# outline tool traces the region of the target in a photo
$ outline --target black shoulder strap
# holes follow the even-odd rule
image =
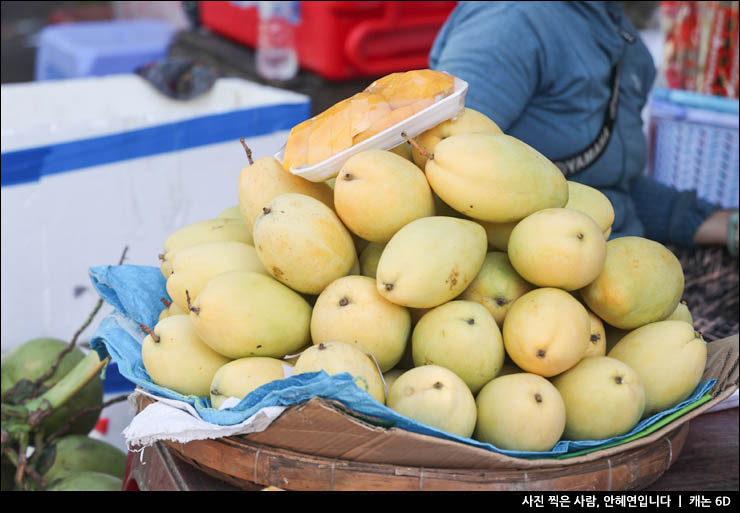
[[[586,169],[602,155],[611,137],[616,119],[619,95],[619,90],[621,61],[618,61],[612,69],[611,76],[611,80],[612,86],[610,99],[603,119],[602,126],[596,138],[584,149],[574,154],[559,160],[553,162],[567,178]]]
[[[608,105],[603,120],[601,129],[595,139],[583,150],[564,158],[553,162],[567,178],[586,169],[596,161],[604,152],[612,135],[616,119],[619,96],[621,59],[613,66],[611,73],[611,93]],[[617,30],[624,39],[630,44],[634,43],[637,38],[617,25]]]

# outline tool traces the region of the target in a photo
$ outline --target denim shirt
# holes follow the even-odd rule
[[[615,128],[603,154],[585,170],[567,178],[600,189],[611,201],[616,212],[611,237],[634,235],[690,246],[694,232],[715,207],[697,199],[694,192],[679,193],[643,175],[647,154],[647,144],[642,127],[641,114],[656,76],[656,70],[649,51],[617,2],[459,2],[438,34],[430,54],[430,68],[449,72],[470,83],[465,105],[481,112],[496,122],[504,132],[525,142],[552,160],[558,160],[587,148],[600,131],[611,94],[611,76],[614,65],[621,60],[619,99]]]

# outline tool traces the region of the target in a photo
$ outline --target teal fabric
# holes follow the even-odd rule
[[[103,358],[110,355],[123,376],[150,393],[161,397],[184,401],[192,405],[204,421],[219,425],[234,425],[244,421],[264,407],[300,404],[315,396],[335,400],[379,425],[397,428],[454,441],[512,456],[533,458],[548,457],[599,446],[624,439],[642,430],[668,415],[701,398],[714,384],[716,380],[702,382],[688,399],[671,409],[644,420],[629,433],[606,440],[582,441],[560,441],[548,452],[526,452],[502,450],[488,444],[450,434],[420,423],[397,413],[374,399],[355,384],[353,378],[347,373],[329,376],[323,371],[296,375],[266,384],[252,392],[235,407],[222,410],[212,409],[208,398],[183,395],[152,383],[141,359],[141,342],[147,334],[137,326],[141,323],[153,328],[162,308],[161,297],[169,298],[166,291],[164,278],[157,267],[122,265],[90,268],[90,278],[98,293],[115,311],[103,320],[91,339],[91,346]]]
[[[611,200],[615,210],[612,238],[627,235],[646,236],[662,242],[689,246],[697,227],[716,207],[696,198],[693,192],[678,192],[642,174],[647,158],[647,142],[642,129],[641,113],[656,77],[655,65],[647,48],[617,2],[460,2],[438,34],[430,54],[430,68],[447,71],[469,83],[465,105],[481,112],[495,121],[504,132],[525,142],[552,160],[558,160],[586,148],[599,133],[610,94],[610,76],[612,68],[619,59],[622,63],[619,104],[615,130],[603,155],[590,167],[569,179],[600,189]],[[630,44],[618,29],[638,38]]]

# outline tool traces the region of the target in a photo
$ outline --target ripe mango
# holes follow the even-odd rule
[[[568,180],[568,202],[564,207],[578,211],[587,215],[593,219],[607,239],[613,223],[615,214],[610,200],[599,190],[581,183]]]
[[[589,308],[605,322],[617,328],[630,330],[649,323],[665,319],[675,310],[683,293],[684,287],[684,275],[680,262],[672,252],[660,243],[646,238],[631,236],[617,238],[606,243],[607,253],[601,273],[589,284],[580,291],[582,298]]]
[[[337,214],[348,229],[360,237],[372,242],[385,243],[401,228],[415,219],[434,215],[435,207],[431,189],[422,171],[411,162],[390,151],[369,150],[357,154],[349,158],[342,168],[337,178],[334,191],[334,201]]]
[[[508,242],[512,231],[519,221],[520,220],[502,223],[493,223],[482,221],[477,221],[482,225],[486,232],[488,240],[489,247],[495,250],[504,252],[508,251]]]
[[[245,223],[249,230],[253,230],[257,217],[261,214],[264,207],[277,196],[287,193],[297,193],[310,196],[325,204],[328,208],[333,209],[333,190],[324,182],[317,183],[311,182],[284,169],[278,160],[271,156],[259,158],[254,163],[243,168],[240,174],[238,182],[238,197],[240,209]]]
[[[202,397],[208,397],[211,382],[216,371],[231,360],[207,346],[196,332],[189,316],[183,315],[169,316],[158,323],[142,342],[142,362],[152,381],[156,384],[186,396],[191,395]]]
[[[478,415],[474,438],[482,442],[489,443],[500,449],[520,451],[550,451],[559,440],[565,430],[566,416],[565,404],[559,392],[547,379],[534,374],[521,372],[497,377],[486,384],[477,395],[476,402]]]
[[[217,370],[213,377],[210,387],[210,398],[212,407],[219,409],[228,398],[233,397],[241,400],[254,390],[267,383],[285,378],[292,374],[293,369],[291,364],[282,360],[268,357],[245,357],[228,362]]]
[[[315,198],[301,194],[289,193],[278,196],[268,203],[256,220],[253,233],[257,253],[263,265],[274,278],[298,292],[309,294],[318,294],[334,280],[349,274],[358,260],[353,239],[333,210]]]
[[[450,370],[437,365],[425,365],[408,370],[396,379],[388,393],[387,406],[400,414],[418,422],[455,435],[467,438],[472,435],[475,427],[477,414],[474,396],[463,380]]]
[[[337,341],[357,346],[364,352],[373,356],[377,362],[381,372],[385,372],[393,368],[400,360],[404,352],[411,330],[410,314],[406,308],[392,303],[384,298],[378,293],[375,280],[365,276],[347,276],[336,280],[320,293],[314,306],[311,319],[311,337],[314,344],[333,341]]]
[[[534,289],[535,286],[523,279],[512,266],[506,253],[500,251],[488,252],[480,271],[471,283],[458,298],[477,302],[486,307],[493,316],[498,326],[502,327],[507,313],[513,303],[524,294]]]
[[[280,358],[293,353],[310,342],[310,327],[311,307],[301,295],[274,279],[263,274],[246,271],[230,271],[216,276],[210,280],[192,304],[189,317],[196,332],[209,347],[231,359],[253,356],[264,356]]]
[[[430,365],[439,365],[452,371],[461,378],[474,394],[497,375],[504,361],[504,348],[501,332],[492,315],[483,305],[472,301],[454,300],[432,309],[419,320],[412,333],[412,354],[415,367]]]
[[[636,371],[644,385],[646,400],[644,418],[654,414],[671,408],[689,397],[701,380],[707,362],[707,347],[701,335],[687,322],[678,320],[667,320],[652,323],[642,326],[625,335],[608,353],[609,357],[622,361]]]
[[[261,262],[254,247],[244,243],[233,241],[219,241],[199,244],[178,251],[172,263],[173,270],[166,283],[166,289],[173,302],[183,313],[187,313],[188,304],[186,290],[192,300],[196,297],[211,278],[223,272],[235,270],[245,270],[268,274]]]
[[[169,302],[169,304],[165,301],[164,303],[166,306],[160,313],[158,320],[159,321],[169,316],[176,315],[188,314],[187,309],[184,309],[173,302]]]
[[[359,258],[361,273],[363,275],[374,279],[376,276],[377,266],[381,255],[385,247],[385,244],[370,242],[360,254]]]
[[[160,255],[161,263],[160,268],[164,277],[168,279],[172,271],[172,262],[177,251],[181,249],[205,242],[222,241],[235,241],[250,244],[252,240],[251,228],[247,228],[243,220],[231,218],[217,218],[196,222],[181,228],[168,237],[164,244],[164,252]]]
[[[512,230],[508,243],[508,255],[512,265],[519,275],[529,282],[541,287],[555,287],[570,291],[577,290],[591,283],[601,273],[606,256],[606,243],[602,231],[592,218],[578,211],[565,208],[548,208],[536,212],[521,220]]]
[[[429,308],[440,305],[459,295],[477,275],[486,256],[487,241],[484,229],[475,222],[451,217],[433,216],[415,220],[400,229],[387,244],[379,261],[376,274],[378,291],[387,299],[397,304],[414,308]]]
[[[583,358],[578,364],[552,379],[552,383],[559,392],[564,402],[566,411],[566,425],[563,438],[567,440],[602,440],[625,434],[634,428],[641,418],[645,408],[645,388],[637,372],[619,360],[605,356]]]
[[[590,322],[590,334],[588,347],[583,357],[600,356],[606,356],[606,351],[607,340],[605,327],[601,319],[592,312],[587,310]]]
[[[409,161],[413,162],[412,151],[412,147],[408,142],[404,142],[397,146],[390,149],[389,151],[393,152]]]
[[[664,320],[681,320],[688,323],[693,327],[693,318],[689,308],[685,301],[680,301],[676,308],[671,315],[670,315]]]
[[[415,140],[419,147],[429,153],[434,153],[435,149],[437,143],[446,138],[459,133],[476,132],[488,132],[496,134],[503,133],[496,123],[483,114],[473,109],[466,107],[456,116],[437,125],[419,135]],[[411,151],[413,160],[422,170],[426,167],[427,158],[416,147],[412,147]]]
[[[385,404],[385,389],[380,372],[374,362],[369,356],[356,346],[340,342],[327,342],[309,347],[299,356],[294,367],[294,374],[323,371],[330,375],[340,374],[346,372],[353,376],[355,384],[380,403]]]
[[[507,353],[516,365],[525,371],[547,377],[556,376],[577,364],[585,354],[590,336],[590,321],[587,311],[582,304],[567,292],[556,288],[538,288],[525,294],[515,301],[506,316],[503,327],[503,339]]]
[[[453,135],[437,143],[433,157],[429,159],[425,167],[426,176],[434,192],[446,203],[456,210],[475,219],[497,223],[517,221],[538,210],[554,207],[563,207],[568,201],[567,181],[555,165],[532,147],[513,137],[503,134],[473,132]]]

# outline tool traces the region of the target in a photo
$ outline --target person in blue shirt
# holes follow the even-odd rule
[[[641,113],[656,76],[656,70],[650,54],[619,2],[459,2],[439,32],[430,53],[430,68],[453,74],[469,83],[465,105],[488,116],[506,133],[527,143],[556,163],[568,179],[594,187],[602,191],[612,202],[615,212],[611,238],[628,235],[642,236],[666,243],[687,247],[697,244],[722,244],[728,241],[728,227],[732,231],[731,213],[737,230],[737,215],[697,198],[695,191],[679,192],[643,174],[647,156],[647,143],[642,127]],[[736,251],[737,243],[730,241],[727,246]]]

